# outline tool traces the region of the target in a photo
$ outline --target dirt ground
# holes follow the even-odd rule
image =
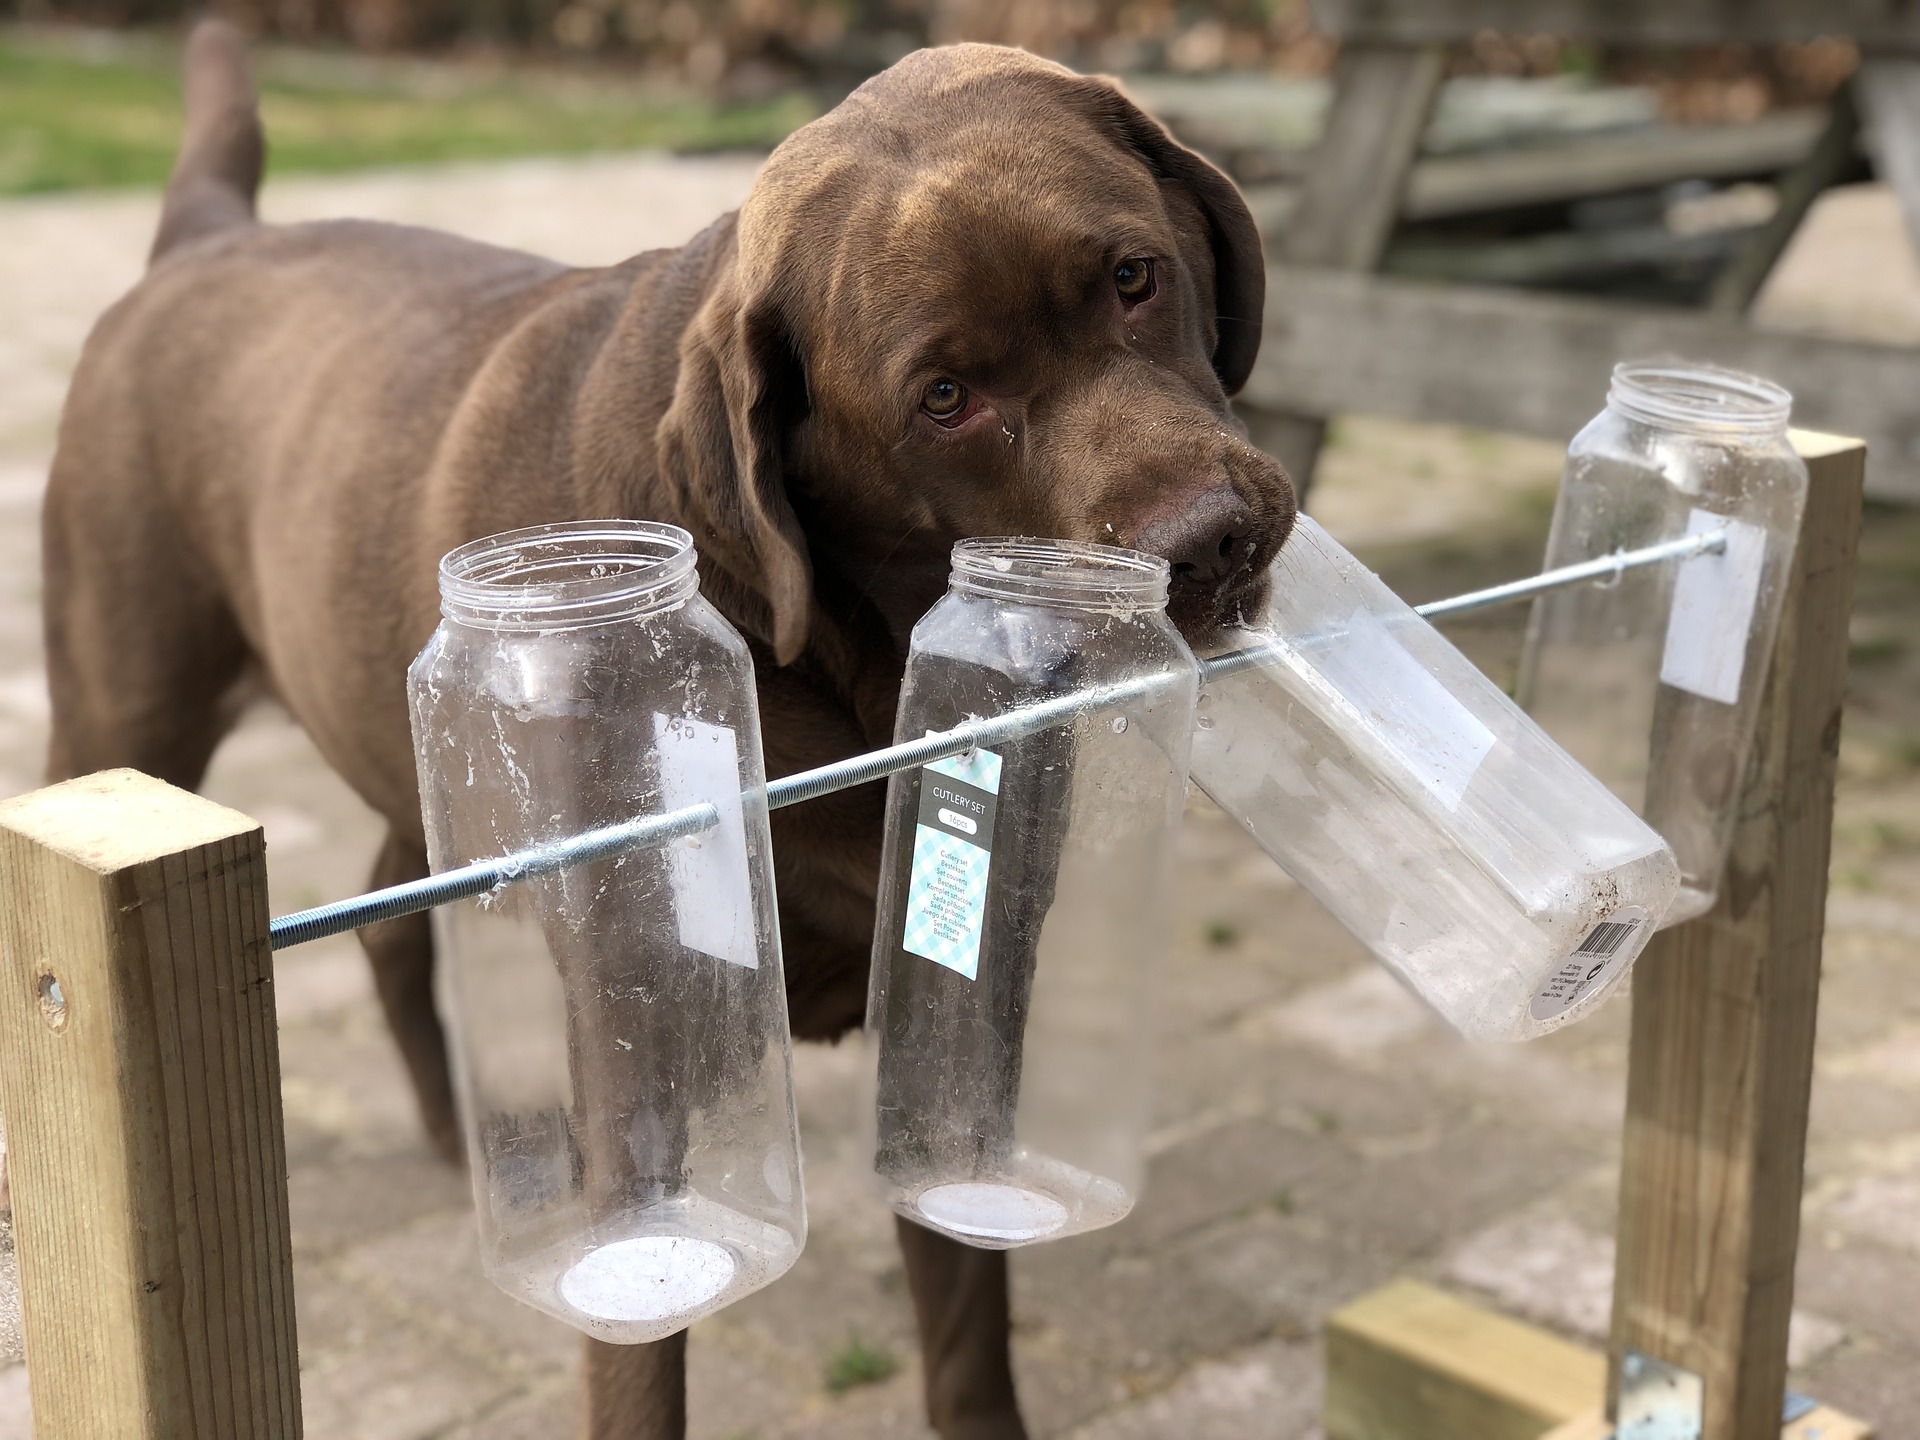
[[[1036,1435],[1092,1440],[1302,1440],[1318,1433],[1321,1322],[1332,1308],[1398,1274],[1422,1276],[1591,1341],[1606,1328],[1625,1045],[1624,1006],[1526,1048],[1473,1048],[1445,1033],[1220,814],[1196,800],[1183,839],[1152,1178],[1139,1210],[1116,1228],[1015,1257],[1018,1375]],[[577,1353],[572,1332],[493,1291],[480,1274],[465,1182],[427,1153],[357,949],[344,938],[284,952],[276,961],[307,1430],[316,1440],[535,1439],[571,1430]],[[1794,1387],[1879,1423],[1887,1440],[1920,1434],[1920,652],[1920,513],[1876,509],[1869,515],[1845,738],[1795,1334]],[[886,1213],[866,1187],[852,1137],[855,1050],[804,1047],[797,1062],[813,1234],[794,1272],[694,1330],[692,1432],[703,1440],[921,1436],[911,1321]],[[37,618],[36,516],[60,395],[87,325],[137,274],[156,211],[151,194],[87,195],[0,204],[0,795],[38,783],[47,719]],[[1339,423],[1312,509],[1411,600],[1433,598],[1537,569],[1560,456],[1558,444],[1350,418]],[[753,161],[628,158],[505,165],[270,186],[269,215],[361,214],[424,221],[586,262],[687,236],[745,191]],[[375,824],[281,712],[259,708],[220,751],[206,789],[266,825],[275,913],[360,890],[376,841]],[[1889,197],[1865,186],[1826,200],[1762,306],[1771,324],[1920,341],[1920,280]],[[0,1235],[0,1440],[30,1433],[7,1243]],[[1512,674],[1521,614],[1499,611],[1453,627],[1457,640],[1498,679]]]

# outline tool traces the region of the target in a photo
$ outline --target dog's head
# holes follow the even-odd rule
[[[719,565],[750,582],[766,604],[766,634],[783,664],[802,650],[816,606],[871,605],[897,640],[941,591],[951,542],[972,535],[1022,534],[1135,546],[1165,556],[1173,567],[1171,614],[1196,639],[1256,600],[1296,512],[1287,476],[1243,437],[1226,404],[1250,373],[1259,344],[1265,273],[1258,233],[1235,187],[1107,83],[999,46],[965,45],[917,53],[863,86],[832,113],[788,138],[761,172],[682,347],[679,383],[660,432],[668,466]]]

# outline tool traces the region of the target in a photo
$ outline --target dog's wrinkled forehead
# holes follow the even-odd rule
[[[917,296],[930,305],[958,295],[978,296],[1013,274],[1041,288],[1038,293],[1007,298],[1031,314],[1073,299],[1058,288],[1090,283],[1115,253],[1164,253],[1178,244],[1160,185],[1146,163],[1098,113],[1111,87],[1021,52],[982,44],[919,52],[864,85],[833,112],[796,133],[773,154],[742,211],[739,243],[750,286],[784,292],[789,298],[828,297],[837,326],[875,306],[897,322],[899,304]]]

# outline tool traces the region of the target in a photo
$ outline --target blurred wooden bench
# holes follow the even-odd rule
[[[1873,494],[1920,501],[1920,349],[1757,331],[1744,316],[1812,205],[1851,165],[1863,131],[1878,172],[1897,191],[1911,234],[1920,242],[1920,9],[1888,0],[1390,0],[1315,0],[1319,21],[1342,41],[1330,107],[1272,251],[1266,336],[1259,365],[1236,406],[1258,443],[1282,460],[1303,490],[1310,484],[1329,416],[1349,411],[1568,438],[1600,408],[1613,362],[1666,353],[1764,374],[1794,391],[1796,423],[1864,437],[1874,454]],[[1779,177],[1777,210],[1723,267],[1703,309],[1630,304],[1484,285],[1448,285],[1376,274],[1396,224],[1486,197],[1489,176],[1517,197],[1560,192],[1590,169],[1593,186],[1630,184],[1646,152],[1601,141],[1467,165],[1418,157],[1444,75],[1446,50],[1484,31],[1551,34],[1577,40],[1674,46],[1853,38],[1864,61],[1817,131],[1784,116],[1739,144],[1805,147]],[[1692,162],[1705,174],[1728,162],[1702,151]],[[1705,134],[1687,143],[1727,148],[1728,136]]]

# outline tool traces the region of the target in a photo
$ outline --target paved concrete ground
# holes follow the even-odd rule
[[[1136,1214],[1111,1230],[1016,1257],[1019,1379],[1036,1434],[1088,1440],[1302,1440],[1316,1431],[1321,1362],[1316,1336],[1329,1309],[1398,1273],[1436,1278],[1578,1336],[1605,1328],[1625,1038],[1623,1007],[1525,1049],[1473,1049],[1446,1034],[1217,812],[1196,802],[1185,835],[1152,1184]],[[277,964],[306,1416],[314,1440],[535,1439],[571,1430],[575,1353],[572,1333],[495,1293],[479,1276],[464,1182],[427,1155],[356,948],[336,940],[285,953]],[[1920,1434],[1920,671],[1911,637],[1920,602],[1920,518],[1875,512],[1857,636],[1856,696],[1849,713],[1796,1332],[1796,1386],[1881,1422],[1887,1438]],[[797,1059],[813,1236],[795,1272],[693,1332],[693,1433],[710,1440],[921,1436],[910,1318],[886,1214],[865,1187],[851,1138],[855,1051],[805,1048]],[[151,195],[86,196],[0,204],[0,795],[36,784],[46,726],[36,612],[35,518],[60,391],[88,322],[136,276],[155,213]],[[1558,465],[1555,445],[1353,420],[1338,427],[1315,511],[1415,600],[1534,569]],[[356,213],[427,221],[581,260],[608,259],[688,235],[744,191],[753,163],[630,158],[290,183],[268,189],[272,216]],[[359,890],[376,839],[372,821],[281,713],[258,710],[220,752],[207,789],[266,824],[276,912]],[[1920,339],[1920,284],[1886,195],[1866,188],[1830,199],[1766,300],[1775,322],[1896,339]],[[26,1381],[7,1307],[0,1302],[0,1440],[28,1434]],[[1511,673],[1518,617],[1495,614],[1456,633],[1496,676]],[[855,1340],[899,1362],[891,1377],[833,1395],[828,1365]],[[10,1291],[9,1253],[0,1235],[0,1300]]]

